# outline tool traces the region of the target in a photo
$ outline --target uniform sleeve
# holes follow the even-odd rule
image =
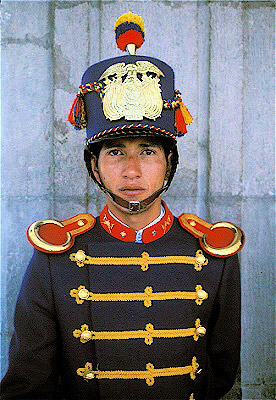
[[[17,302],[16,306],[14,322],[15,327],[13,336],[11,341],[9,358],[9,369],[1,384],[1,400],[13,400],[17,399],[26,400],[35,399],[44,400],[57,399],[56,395],[58,375],[58,339],[56,325],[57,325],[51,286],[51,278],[49,270],[49,264],[48,255],[35,251],[34,255],[25,274]]]
[[[240,328],[241,310],[240,277],[239,261],[237,255],[225,259],[224,269],[211,318],[209,327],[208,346],[209,368],[209,377],[208,400],[215,400],[220,398],[230,390],[234,383],[240,359],[240,349],[241,327]]]

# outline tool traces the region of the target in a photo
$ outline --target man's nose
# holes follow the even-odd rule
[[[130,155],[132,156],[127,156],[125,160],[125,165],[123,171],[123,176],[129,178],[133,179],[134,178],[140,177],[142,172],[141,171],[141,167],[140,162],[138,157],[136,156]]]

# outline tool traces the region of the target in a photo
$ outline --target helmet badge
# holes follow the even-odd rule
[[[121,118],[128,120],[143,120],[144,117],[154,120],[161,115],[163,107],[163,100],[161,94],[161,90],[159,82],[161,77],[164,76],[162,71],[149,61],[136,61],[135,64],[116,63],[105,70],[99,79],[104,86],[102,99],[103,105],[103,111],[107,119],[112,120],[117,120]]]

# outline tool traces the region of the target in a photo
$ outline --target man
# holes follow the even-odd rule
[[[29,241],[37,248],[24,278],[15,313],[15,331],[11,345],[9,369],[2,383],[2,399],[57,399],[60,392],[63,399],[104,399],[215,400],[223,396],[233,385],[239,361],[240,333],[240,304],[239,267],[236,254],[244,242],[242,231],[231,223],[211,224],[192,214],[182,214],[177,220],[160,197],[169,186],[178,164],[176,137],[184,134],[191,119],[178,91],[174,91],[173,70],[158,59],[131,55],[103,61],[92,66],[85,72],[79,94],[70,114],[70,121],[78,128],[87,127],[87,140],[85,159],[89,174],[106,195],[107,204],[97,219],[89,214],[82,214],[61,222],[49,220],[37,221],[28,228]],[[115,26],[118,47],[139,47],[143,38],[143,23],[140,17],[130,13],[119,18]]]

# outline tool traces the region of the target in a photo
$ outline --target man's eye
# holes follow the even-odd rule
[[[121,150],[117,149],[113,149],[109,151],[108,154],[113,156],[122,155],[122,154]]]
[[[143,152],[143,154],[150,155],[155,153],[155,151],[151,149],[145,149]]]

